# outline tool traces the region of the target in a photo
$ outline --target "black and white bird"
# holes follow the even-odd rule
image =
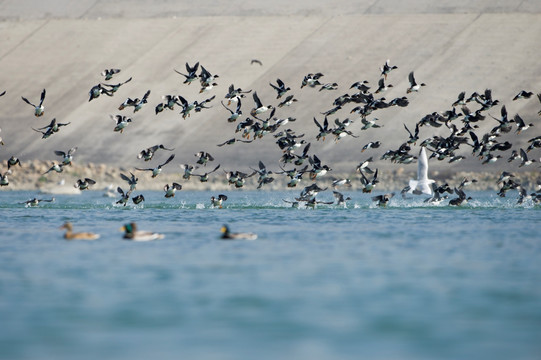
[[[463,190],[456,188],[454,190],[455,193],[458,197],[450,200],[449,203],[450,206],[459,206],[469,203],[467,202],[473,198],[467,196],[466,195]]]
[[[537,161],[533,159],[529,159],[526,152],[521,147],[520,152],[520,157],[522,161],[521,162],[519,165],[519,167],[528,166]]]
[[[112,93],[100,84],[97,84],[90,89],[89,94],[89,101],[90,101],[97,98],[102,94],[104,93],[110,96],[112,96]]]
[[[110,69],[106,69],[103,71],[102,71],[101,75],[104,76],[106,81],[111,80],[113,76],[121,71],[120,69],[112,68]]]
[[[272,171],[268,170],[262,161],[259,161],[258,165],[259,169],[255,169],[251,168],[254,172],[254,174],[258,174],[259,175],[258,180],[258,185],[257,189],[260,189],[263,185],[268,184],[274,181],[274,178],[270,176],[274,173]]]
[[[151,171],[152,173],[152,178],[154,178],[158,176],[162,171],[163,166],[167,165],[170,162],[174,159],[175,155],[176,154],[172,154],[165,162],[161,164],[154,168],[148,168],[144,169],[140,168],[135,168],[136,170],[143,171]]]
[[[318,128],[319,132],[317,136],[316,135],[316,139],[318,142],[321,138],[323,142],[328,134],[329,135],[332,131],[333,130],[329,128],[329,124],[326,116],[323,123],[323,125],[320,124],[314,116],[313,120],[314,122]]]
[[[129,78],[129,79],[123,82],[115,84],[106,84],[102,83],[100,84],[109,88],[109,89],[102,92],[109,96],[113,96],[115,92],[117,92],[120,87],[125,84],[131,81],[132,79],[132,77]]]
[[[140,203],[145,201],[145,199],[143,195],[141,194],[133,197],[132,198],[132,202],[137,205],[140,204]]]
[[[70,124],[72,122],[64,123],[58,123],[55,117],[47,126],[40,128],[36,129],[32,128],[33,130],[42,134],[42,138],[45,139],[56,133],[60,130],[60,127],[66,126]],[[44,130],[46,131],[41,131]]]
[[[25,204],[26,207],[33,207],[38,206],[40,202],[54,202],[55,200],[54,196],[53,198],[49,199],[40,199],[34,198],[26,201],[21,204]]]
[[[208,70],[201,66],[201,71],[199,75],[200,82],[201,86],[200,93],[207,91],[208,91],[218,84],[214,81],[220,76],[216,74],[211,74]]]
[[[174,197],[177,190],[179,191],[182,189],[182,185],[179,184],[175,182],[174,181],[171,185],[167,184],[164,187],[165,195],[163,195],[167,198],[169,198]]]
[[[342,207],[346,207],[347,205],[347,201],[351,200],[351,197],[347,196],[345,196],[341,193],[337,191],[333,191],[333,196],[334,196],[336,201],[336,205]]]
[[[279,78],[275,81],[277,81],[277,85],[270,83],[269,84],[277,93],[277,99],[279,99],[289,91],[291,89],[288,87],[286,87],[285,83],[280,79]]]
[[[113,130],[114,132],[118,132],[123,133],[124,129],[132,122],[132,119],[126,116],[120,115],[110,115],[110,117],[115,123],[116,124]]]
[[[131,191],[135,190],[138,182],[138,178],[132,173],[130,171],[130,177],[122,173],[120,175],[121,178],[129,184],[130,190]]]
[[[182,170],[183,168],[184,172],[182,178],[186,180],[189,180],[191,177],[193,173],[193,171],[197,169],[199,167],[189,164],[183,164],[179,165]]]
[[[267,111],[274,108],[272,105],[263,105],[259,97],[255,91],[253,94],[253,99],[255,103],[255,107],[251,110],[251,115],[255,117],[258,115]]]
[[[223,194],[219,194],[218,196],[212,196],[211,199],[211,206],[213,207],[222,208],[223,206],[223,202],[227,200],[228,198],[227,196]]]
[[[312,87],[312,88],[318,85],[322,85],[319,81],[320,78],[324,76],[323,74],[318,72],[319,73],[310,73],[304,76],[303,80],[301,84],[301,89],[306,86]]]
[[[61,156],[62,158],[62,165],[72,165],[73,155],[78,148],[79,147],[73,147],[66,152],[57,150],[53,152],[58,156]]]
[[[380,78],[378,82],[378,87],[375,92],[375,94],[378,94],[386,91],[394,85],[390,84],[386,84],[385,81],[386,78]]]
[[[198,157],[197,164],[200,164],[204,166],[210,161],[214,161],[214,157],[210,154],[209,153],[204,151],[201,151],[197,153],[196,152],[195,157]]]
[[[18,165],[20,167],[22,167],[20,160],[20,159],[14,156],[11,156],[8,160],[7,162],[8,170],[10,170],[10,168],[15,166]]]
[[[299,101],[293,97],[295,96],[293,95],[288,95],[283,101],[278,104],[278,107],[281,108],[285,106],[291,106],[293,103]]]
[[[192,174],[190,175],[199,177],[201,183],[202,182],[208,182],[209,176],[209,174],[213,173],[219,169],[220,168],[220,164],[218,164],[213,170],[200,175],[192,173]]]
[[[177,73],[185,77],[184,84],[189,84],[198,78],[197,72],[199,67],[199,62],[198,62],[193,66],[191,66],[186,62],[185,66],[187,74],[182,73],[176,70],[173,70]]]
[[[457,100],[451,105],[454,107],[458,106],[462,106],[466,105],[465,96],[465,91],[461,91],[463,92],[459,93]]]
[[[363,193],[371,193],[379,181],[377,177],[378,177],[378,169],[376,169],[376,170],[372,178],[373,179],[368,179],[365,174],[361,171],[360,170],[361,177],[360,181],[363,186],[363,190],[362,188]]]
[[[63,166],[62,164],[58,164],[54,162],[53,162],[51,166],[43,175],[45,175],[49,173],[54,171],[55,172],[59,173],[63,172]]]
[[[391,60],[387,59],[383,66],[380,67],[381,74],[379,75],[385,77],[386,80],[387,78],[387,76],[392,70],[397,69],[397,66],[392,66],[390,65],[390,61]]]
[[[9,185],[9,182],[8,175],[11,175],[12,171],[8,169],[8,170],[3,173],[4,174],[0,173],[0,186],[5,186]]]
[[[312,167],[309,171],[311,180],[315,180],[317,178],[324,176],[326,173],[332,170],[328,165],[324,164],[322,164],[321,160],[314,154],[313,156],[309,157],[308,158],[309,161],[312,166]]]
[[[513,97],[513,101],[515,101],[519,99],[529,99],[533,94],[533,92],[531,92],[524,90],[520,90],[519,93],[518,93]]]
[[[363,149],[362,147],[361,152],[363,152],[368,149],[375,149],[380,147],[381,143],[380,141],[372,141],[363,146]]]
[[[532,123],[526,124],[524,120],[517,114],[516,114],[514,118],[514,121],[517,127],[516,132],[518,134],[519,134],[523,131],[527,130],[529,128],[534,126]]]
[[[425,85],[427,84],[423,83],[418,84],[415,79],[413,70],[412,72],[409,73],[408,77],[410,85],[411,86],[407,89],[407,93],[416,92],[423,86],[427,86]]]
[[[221,103],[225,109],[227,109],[230,113],[230,115],[227,120],[231,123],[231,122],[235,122],[242,114],[241,107],[241,100],[239,99],[237,103],[237,105],[235,111],[234,111],[229,108],[222,102]]]
[[[386,207],[391,199],[394,197],[395,193],[386,193],[386,194],[374,196],[372,198],[373,201],[376,202],[377,206],[382,207]]]
[[[157,150],[161,149],[169,151],[173,151],[175,149],[166,148],[163,144],[159,144],[148,148],[143,150],[138,154],[137,158],[140,159],[144,159],[144,161],[150,161],[153,157]]]
[[[24,97],[22,97],[22,100],[26,103],[34,107],[34,115],[37,117],[39,117],[43,115],[44,113],[44,108],[43,103],[46,95],[46,91],[44,88],[41,94],[40,101],[37,106],[36,105],[32,103],[27,99]]]
[[[90,178],[86,178],[82,179],[78,179],[74,187],[82,191],[84,190],[88,190],[90,186],[96,184],[96,181]]]

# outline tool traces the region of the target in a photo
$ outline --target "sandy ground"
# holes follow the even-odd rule
[[[228,112],[220,104],[230,84],[257,92],[264,103],[276,105],[279,101],[268,83],[280,78],[290,87],[298,102],[276,111],[275,117],[298,119],[288,125],[313,145],[311,150],[338,173],[349,173],[368,156],[378,159],[387,149],[396,149],[408,137],[403,124],[411,128],[425,115],[450,109],[459,92],[480,92],[489,87],[512,116],[517,113],[535,126],[519,136],[513,132],[502,139],[512,141],[514,149],[525,148],[529,139],[540,135],[539,111],[541,103],[536,99],[512,101],[513,96],[523,89],[541,93],[540,50],[538,36],[541,32],[541,3],[537,1],[345,1],[211,1],[194,3],[186,1],[32,1],[0,0],[0,92],[7,91],[0,99],[0,125],[4,146],[0,147],[0,158],[3,163],[13,154],[24,160],[55,161],[54,151],[78,147],[75,161],[80,164],[97,163],[119,170],[145,166],[136,156],[144,148],[161,143],[175,149],[176,159],[169,165],[171,174],[178,172],[180,164],[195,163],[194,153],[203,150],[212,153],[223,169],[247,171],[261,160],[276,169],[281,152],[271,135],[252,143],[220,147],[216,145],[235,136],[235,125],[227,122]],[[382,128],[362,131],[358,116],[349,113],[352,106],[342,109],[328,120],[350,118],[355,121],[350,130],[360,137],[315,142],[316,131],[312,118],[324,119],[320,113],[330,109],[335,97],[353,91],[348,88],[355,81],[368,80],[371,87],[377,87],[381,66],[387,58],[398,67],[387,80],[395,86],[384,94],[387,100],[406,95],[408,73],[414,69],[417,80],[427,84],[419,93],[409,94],[410,106],[385,109],[375,114]],[[503,170],[519,172],[518,162],[483,165],[466,149],[461,152],[469,157],[456,165],[431,160],[431,168],[441,173],[486,172],[497,174]],[[183,120],[177,109],[155,115],[154,108],[166,94],[179,94],[187,99],[200,101],[215,95],[210,107]],[[207,93],[200,94],[198,84],[186,85],[174,69],[184,71],[184,64],[198,61],[212,73],[219,74],[218,85]],[[103,81],[101,70],[113,67],[123,69],[110,83],[133,79],[112,97],[103,96],[90,102],[87,94],[91,87]],[[324,82],[338,83],[338,90],[328,91],[300,87],[304,74],[322,72]],[[152,90],[147,103],[137,114],[128,109],[119,112],[118,106],[128,97],[140,99],[147,90]],[[62,123],[71,123],[46,140],[31,129],[46,126],[53,118]],[[33,117],[33,109],[21,100],[21,95],[36,103],[43,88],[47,90],[44,117]],[[416,165],[400,166],[377,159],[373,166],[391,174],[416,171]],[[134,120],[122,134],[113,131],[114,124],[109,115],[128,115]],[[446,128],[422,127],[420,139],[449,133]],[[383,146],[368,154],[359,151],[370,140],[382,140]],[[477,131],[481,135],[497,124],[488,116]],[[248,114],[254,103],[249,93],[243,102],[244,115]],[[263,66],[250,64],[253,58],[262,60]],[[488,112],[498,118],[500,106]],[[540,152],[538,148],[529,154],[538,160]],[[162,153],[154,162],[163,161],[168,154]]]

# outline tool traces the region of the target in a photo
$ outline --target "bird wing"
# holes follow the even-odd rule
[[[122,179],[128,182],[129,182],[131,181],[129,177],[128,177],[124,174],[121,173],[120,176]]]
[[[46,91],[44,88],[41,94],[39,106],[41,106],[43,103],[45,98],[46,92]]]
[[[501,109],[501,114],[502,118],[508,119],[507,118],[507,111],[505,105],[503,105]]]
[[[524,162],[528,161],[528,158],[526,152],[525,153],[524,149],[521,148],[520,151],[520,156]]]
[[[220,168],[220,164],[218,164],[213,170],[207,173],[207,175],[216,171]]]
[[[21,97],[23,101],[30,105],[34,107],[36,107],[36,105],[32,104],[29,100],[24,97]]]
[[[226,109],[232,114],[234,114],[234,111],[228,108],[223,102],[222,100],[221,103],[225,109]]]
[[[410,130],[409,130],[405,124],[404,125],[405,130],[406,129],[410,136],[411,137],[413,137],[413,135]]]
[[[414,76],[414,72],[413,71],[409,73],[408,78],[411,86],[414,87],[412,86],[416,85],[416,82]]]
[[[525,125],[524,120],[518,115],[520,114],[516,114],[514,118],[515,123],[520,127],[524,126]]]
[[[422,147],[419,153],[418,160],[418,170],[417,172],[418,180],[427,180],[428,178],[428,160],[425,149],[426,148]]]
[[[323,128],[320,123],[319,123],[315,117],[314,116],[313,120],[317,127],[319,128],[320,132],[324,131],[323,130]]]
[[[261,107],[263,106],[257,94],[257,92],[254,92],[253,95],[254,102],[256,103],[257,108]]]
[[[187,106],[188,104],[187,100],[183,97],[180,95],[178,95],[178,97],[182,104],[182,106]]]
[[[142,102],[147,102],[147,99],[150,94],[150,92],[152,91],[148,90],[147,91],[143,97],[141,101]]]
[[[163,167],[164,166],[173,160],[175,156],[175,154],[172,154],[161,166]]]
[[[197,71],[199,66],[199,62],[198,62],[192,67],[191,68],[187,62],[186,62],[185,66],[188,73],[192,73]]]

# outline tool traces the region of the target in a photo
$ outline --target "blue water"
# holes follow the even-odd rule
[[[541,207],[515,205],[516,197],[500,198],[494,193],[470,192],[473,199],[466,207],[425,206],[420,198],[405,200],[395,197],[387,209],[375,208],[368,195],[357,192],[343,192],[353,198],[346,209],[323,205],[314,210],[290,208],[282,199],[292,199],[299,192],[224,192],[229,198],[223,209],[209,209],[211,192],[178,192],[175,198],[166,200],[161,192],[145,192],[146,201],[143,206],[113,207],[115,199],[104,198],[100,192],[87,192],[79,196],[57,195],[55,203],[41,203],[39,207],[29,209],[18,203],[39,196],[31,191],[0,192],[0,359],[314,359],[541,359]],[[166,239],[144,243],[124,241],[118,227],[135,220],[141,229],[164,233]],[[65,241],[58,227],[66,220],[73,221],[75,230],[101,233],[101,239],[91,242]],[[233,231],[252,231],[260,236],[255,242],[219,241],[219,228],[228,223]],[[317,198],[333,201],[329,190]]]

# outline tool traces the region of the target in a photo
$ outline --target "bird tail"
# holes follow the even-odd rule
[[[409,182],[410,191],[409,189],[408,193],[412,193],[418,195],[425,194],[429,195],[433,195],[433,193],[432,189],[430,185],[435,181],[430,179],[424,180],[415,180],[411,179]]]

